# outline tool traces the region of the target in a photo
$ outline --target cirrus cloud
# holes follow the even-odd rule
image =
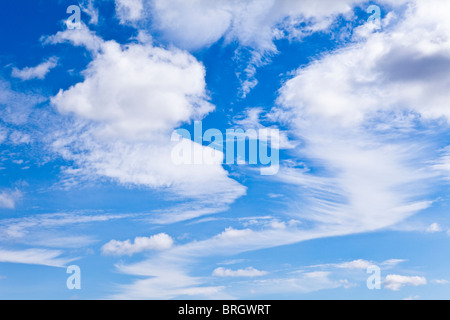
[[[252,267],[250,267],[243,269],[234,270],[228,269],[221,267],[214,269],[213,273],[213,276],[222,277],[259,277],[268,274],[268,272],[259,270]]]

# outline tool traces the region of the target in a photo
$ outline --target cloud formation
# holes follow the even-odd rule
[[[417,276],[407,276],[397,275],[389,274],[391,275],[387,275],[384,281],[384,287],[389,290],[395,291],[399,291],[402,287],[409,285],[414,286],[426,285],[428,283],[427,282],[426,278]]]
[[[266,271],[261,271],[256,269],[252,267],[247,267],[249,268],[235,270],[223,268],[224,267],[219,267],[214,270],[212,274],[213,276],[222,277],[259,277],[268,274]]]
[[[132,255],[141,252],[151,250],[165,250],[170,248],[173,244],[173,239],[168,235],[164,233],[159,233],[161,234],[154,235],[147,238],[145,237],[135,237],[133,244],[130,240],[122,241],[112,240],[106,244],[102,248],[102,253],[106,255]]]

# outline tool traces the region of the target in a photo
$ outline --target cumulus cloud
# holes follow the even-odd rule
[[[219,267],[214,270],[212,274],[213,276],[222,277],[259,277],[268,274],[268,272],[258,270],[252,267],[249,267],[245,269],[240,269],[236,270],[228,269],[221,267]]]
[[[132,255],[141,252],[151,250],[165,250],[170,248],[173,244],[173,239],[168,235],[164,233],[159,234],[148,237],[135,237],[133,244],[130,240],[122,241],[112,240],[106,244],[102,248],[102,253],[106,255]]]
[[[392,275],[387,275],[384,281],[384,287],[389,290],[395,291],[399,291],[402,287],[409,285],[414,286],[426,285],[428,283],[427,282],[426,278],[417,276],[408,276],[396,275],[390,274]]]
[[[445,285],[449,284],[449,281],[445,279],[438,279],[430,281],[434,284],[441,285]]]
[[[313,0],[300,1],[292,0],[246,0],[242,1],[234,0],[220,0],[216,1],[198,0],[188,2],[179,0],[169,2],[162,0],[145,0],[154,21],[152,27],[162,32],[170,40],[182,47],[189,48],[197,48],[210,45],[223,37],[229,40],[237,40],[240,45],[250,47],[264,51],[276,51],[273,40],[280,37],[280,34],[287,33],[289,37],[299,37],[327,29],[338,15],[351,16],[355,5],[365,3],[365,1],[355,0],[322,1],[318,2]],[[382,1],[387,4],[393,1]]]
[[[41,80],[45,78],[45,76],[49,73],[51,69],[55,68],[57,65],[57,59],[53,57],[35,67],[27,67],[23,69],[13,68],[11,76],[18,78],[22,80],[41,79]]]

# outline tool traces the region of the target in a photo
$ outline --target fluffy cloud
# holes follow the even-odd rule
[[[208,102],[205,86],[205,69],[191,54],[176,49],[168,50],[143,44],[133,44],[122,46],[113,41],[105,42],[84,28],[76,31],[78,35],[66,31],[46,39],[50,43],[69,42],[75,45],[83,45],[93,53],[94,59],[84,73],[86,79],[65,91],[61,91],[51,99],[52,103],[61,113],[75,116],[75,120],[70,125],[69,129],[56,133],[53,148],[67,159],[74,161],[84,175],[108,177],[124,184],[144,186],[166,190],[188,198],[195,198],[206,204],[222,208],[244,194],[245,188],[230,178],[218,159],[210,165],[175,165],[172,160],[172,151],[175,143],[170,141],[172,132],[177,126],[203,117],[215,108]],[[202,154],[208,149],[189,140],[182,140],[183,144],[192,149],[194,154]]]
[[[255,76],[257,68],[266,64],[277,50],[274,40],[284,38],[295,39],[301,39],[314,33],[326,30],[332,25],[336,17],[342,15],[348,18],[353,17],[353,10],[356,5],[361,5],[368,2],[361,0],[327,0],[323,1],[306,0],[302,1],[292,0],[218,0],[214,1],[204,0],[185,1],[181,0],[170,1],[158,0],[116,0],[117,13],[121,21],[128,20],[135,25],[138,20],[140,29],[149,27],[167,41],[185,49],[193,50],[212,45],[223,38],[228,43],[235,42],[240,45],[236,55],[245,63],[243,69],[237,72],[239,78],[241,82],[241,93],[244,98],[258,83]],[[381,1],[389,5],[395,2],[390,0]],[[396,6],[406,1],[396,1]]]
[[[266,275],[268,273],[265,271],[261,271],[256,269],[252,267],[249,267],[245,269],[232,270],[221,267],[217,268],[213,271],[213,276],[222,277],[257,277]]]
[[[136,237],[133,244],[130,240],[122,241],[112,240],[106,244],[102,248],[102,253],[106,255],[133,255],[133,254],[149,250],[162,250],[169,249],[173,244],[173,239],[166,234],[162,233],[160,234],[154,235],[147,238],[145,237]]]
[[[10,191],[12,190],[8,190],[0,192],[0,208],[13,209],[15,208],[16,202],[18,200],[22,197],[22,193],[18,190]]]
[[[57,59],[55,58],[51,58],[46,61],[42,63],[35,67],[27,67],[21,70],[17,69],[18,68],[13,68],[12,72],[12,76],[18,78],[22,80],[41,79],[41,80],[45,78],[45,77],[51,69],[55,68],[57,65]]]
[[[89,215],[73,213],[68,214],[62,213],[58,214],[44,214],[33,216],[9,219],[4,219],[0,221],[0,233],[3,238],[20,238],[34,231],[70,225],[89,223],[102,222],[124,218],[130,215],[103,215],[99,214],[95,215]]]
[[[396,291],[400,290],[403,287],[408,285],[415,286],[425,285],[428,283],[427,282],[426,278],[417,276],[411,276],[391,275],[387,275],[384,281],[384,287],[389,290]]]
[[[361,269],[365,270],[366,269],[370,266],[374,264],[370,262],[362,259],[358,259],[360,260],[356,260],[349,262],[347,262],[336,265],[338,268],[349,269]]]

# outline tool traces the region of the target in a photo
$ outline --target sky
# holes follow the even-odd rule
[[[382,299],[450,299],[450,196],[450,89],[450,3],[440,0],[381,0],[374,2],[353,0],[113,0],[4,0],[0,7],[0,269],[0,299]],[[210,141],[194,138],[199,123],[204,131],[253,130],[260,134],[255,138],[280,158],[271,174],[262,174],[267,163],[239,158],[224,161],[226,151],[216,149]],[[176,163],[173,152],[181,147],[194,157],[215,151],[215,158],[207,163]],[[68,285],[73,270],[79,270],[76,288]],[[70,18],[75,11],[67,10],[72,4],[80,8],[80,20]],[[379,287],[370,286],[376,267]],[[191,133],[191,139],[175,134],[181,130]],[[367,9],[374,4],[381,14]]]

